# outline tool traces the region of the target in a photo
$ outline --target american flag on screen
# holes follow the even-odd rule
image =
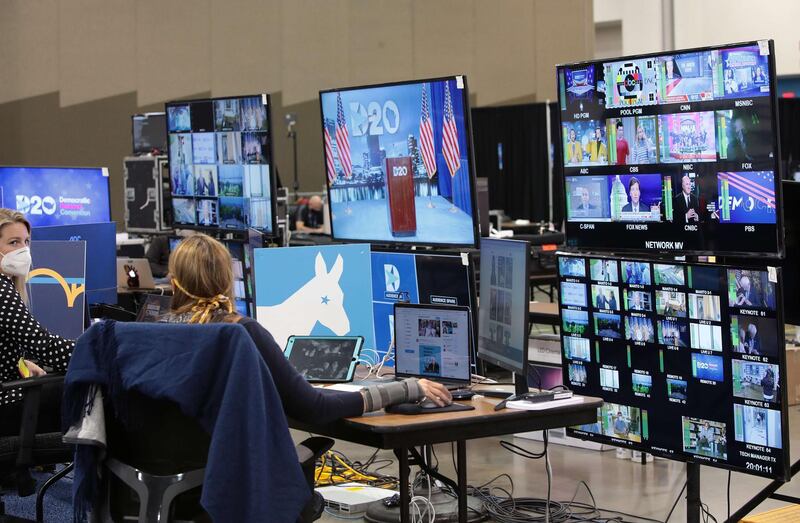
[[[428,99],[428,83],[422,84],[422,109],[420,123],[420,146],[422,158],[428,177],[431,178],[435,175],[437,170],[433,142],[433,132]]]
[[[336,174],[335,170],[333,157],[332,142],[330,134],[327,125],[324,127],[325,157],[326,155],[327,169],[328,179],[330,184],[333,184],[336,178]]]
[[[340,93],[337,93],[337,118],[335,131],[335,135],[339,157],[344,173],[345,179],[350,179],[352,175],[352,167],[349,137]]]
[[[460,166],[460,151],[458,141],[458,135],[453,110],[449,86],[449,82],[445,82],[445,97],[443,127],[443,153],[451,175],[454,178]]]

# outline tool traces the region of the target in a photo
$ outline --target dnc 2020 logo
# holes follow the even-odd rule
[[[29,196],[21,194],[16,194],[16,210],[24,214],[37,215],[51,215],[55,214],[57,205],[54,197],[50,196],[46,196],[42,197],[37,195]]]

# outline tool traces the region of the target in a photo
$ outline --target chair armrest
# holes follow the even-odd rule
[[[313,467],[317,459],[318,459],[334,446],[335,440],[324,437],[311,437],[296,445],[296,449],[301,467],[305,467],[309,466]]]
[[[61,382],[63,382],[65,375],[62,373],[49,373],[41,377],[24,378],[12,381],[0,383],[0,391],[22,388],[25,389],[36,387],[41,387],[47,384]]]

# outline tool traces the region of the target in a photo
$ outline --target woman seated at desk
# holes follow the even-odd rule
[[[448,390],[440,384],[423,379],[412,379],[369,386],[358,392],[328,391],[312,387],[291,365],[269,332],[253,319],[237,314],[234,309],[233,274],[230,254],[222,244],[206,235],[199,234],[181,241],[169,258],[169,273],[172,278],[173,294],[170,313],[161,318],[162,322],[181,323],[237,322],[243,326],[253,340],[269,369],[282,400],[287,416],[301,421],[323,423],[346,417],[360,416],[364,413],[381,409],[390,405],[419,400],[425,396],[439,405],[450,404],[452,397]]]
[[[4,208],[0,210],[0,382],[19,380],[24,369],[29,371],[31,376],[40,376],[46,373],[37,365],[26,358],[30,358],[57,371],[66,371],[75,342],[51,334],[34,319],[27,306],[26,278],[31,267],[30,242],[30,225],[22,213]],[[60,412],[62,389],[60,385],[44,385],[40,402],[38,432],[57,432],[61,430],[61,417]],[[23,392],[18,390],[0,392],[0,437],[19,434],[21,421]]]

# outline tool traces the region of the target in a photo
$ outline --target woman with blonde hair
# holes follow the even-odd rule
[[[29,375],[38,376],[46,373],[33,360],[56,371],[66,371],[74,345],[73,341],[51,334],[34,319],[27,306],[26,279],[31,266],[30,243],[30,225],[22,213],[0,207],[0,382],[13,381]],[[16,389],[0,392],[0,436],[19,434],[22,408],[22,391]],[[60,431],[61,385],[43,387],[38,430],[43,431]]]
[[[171,312],[161,319],[166,322],[184,323],[237,322],[245,328],[269,368],[287,415],[294,419],[323,423],[346,417],[356,416],[392,405],[428,398],[438,405],[445,405],[453,401],[450,392],[440,384],[423,379],[411,379],[366,387],[359,392],[328,391],[312,387],[290,364],[270,333],[255,320],[237,314],[234,309],[232,260],[228,251],[221,243],[206,235],[199,234],[182,240],[170,256],[169,269],[174,293],[171,304]]]

